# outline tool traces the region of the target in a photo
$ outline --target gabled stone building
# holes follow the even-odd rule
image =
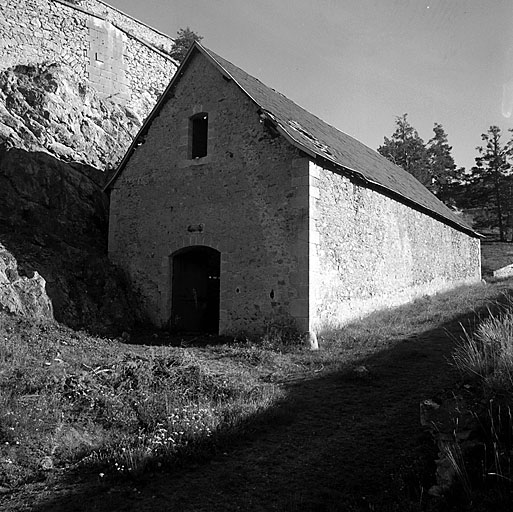
[[[327,325],[341,323],[375,309],[403,303],[419,295],[428,294],[480,279],[480,238],[413,177],[361,143],[329,125],[196,42],[124,158],[108,187],[111,197],[109,253],[113,261],[126,269],[144,302],[146,311],[155,324],[187,331],[204,331],[216,333],[261,332],[270,326],[292,327],[301,331],[318,331]]]

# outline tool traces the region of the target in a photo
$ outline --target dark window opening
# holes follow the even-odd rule
[[[203,157],[207,155],[208,127],[208,114],[202,113],[191,118],[190,126],[191,134],[191,158],[194,159]]]

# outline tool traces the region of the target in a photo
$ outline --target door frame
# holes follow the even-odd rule
[[[217,296],[215,300],[217,307],[215,323],[215,329],[202,329],[198,331],[207,334],[219,334],[220,325],[221,307],[221,252],[215,248],[205,245],[190,245],[179,249],[170,254],[168,258],[168,267],[169,271],[168,280],[168,327],[171,331],[176,329],[174,321],[174,291],[173,286],[175,257],[182,256],[188,253],[199,253],[204,252],[207,257],[217,257],[217,276],[218,281],[217,288]]]

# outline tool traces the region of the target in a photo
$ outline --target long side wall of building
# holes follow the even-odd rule
[[[208,246],[221,252],[220,299],[220,332],[226,334],[261,333],[271,326],[289,327],[308,331],[308,160],[281,137],[275,137],[260,121],[257,107],[238,87],[199,53],[189,64],[173,92],[173,99],[165,105],[150,127],[144,143],[138,147],[111,190],[109,253],[112,260],[127,269],[144,302],[146,312],[155,323],[163,325],[170,321],[172,312],[171,265],[174,252],[193,246]],[[208,114],[208,152],[206,157],[191,159],[189,151],[190,117],[200,113]]]
[[[144,118],[167,85],[176,70],[176,63],[156,46],[167,49],[172,41],[161,34],[97,0],[84,0],[83,6],[56,0],[1,0],[0,5],[0,70],[15,66],[57,62],[72,69],[79,79],[89,82],[102,97],[108,97],[134,108]]]
[[[317,330],[362,316],[374,310],[404,303],[420,295],[431,294],[463,284],[480,281],[480,241],[404,204],[356,183],[345,177],[310,163],[310,173],[316,185],[312,188],[313,202],[310,213],[314,248],[311,252],[317,256],[311,260],[310,289],[312,319]]]

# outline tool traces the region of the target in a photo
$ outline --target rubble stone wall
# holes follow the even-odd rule
[[[111,190],[109,257],[127,271],[143,300],[146,312],[155,323],[163,325],[170,321],[172,309],[171,276],[173,255],[182,248],[206,246],[221,252],[220,297],[220,334],[261,333],[275,326],[308,330],[308,160],[281,137],[274,137],[260,121],[257,106],[231,81],[226,79],[215,66],[207,63],[204,56],[196,54],[173,92],[174,99],[166,104],[154,120],[143,144],[138,147]],[[206,156],[191,160],[189,149],[189,125],[191,116],[204,112],[208,114],[208,147]]]
[[[166,52],[170,52],[172,48],[173,40],[168,36],[154,29],[100,0],[78,0],[78,5],[86,10],[103,18],[127,33],[131,34],[141,40],[145,41],[156,48]]]
[[[342,176],[311,163],[310,173],[314,182],[311,192],[314,199],[310,214],[312,221],[311,240],[313,257],[311,261],[311,307],[313,320],[318,329],[333,324],[339,324],[381,308],[399,305],[416,297],[441,291],[480,280],[480,240],[450,226],[404,204]]]
[[[148,105],[153,105],[165,88],[176,70],[176,63],[160,49],[169,50],[173,40],[98,0],[79,0],[76,4],[60,0],[3,0],[0,4],[0,70],[19,65],[57,62],[72,69],[79,78],[90,83],[100,95],[131,106],[145,117],[148,113]]]

